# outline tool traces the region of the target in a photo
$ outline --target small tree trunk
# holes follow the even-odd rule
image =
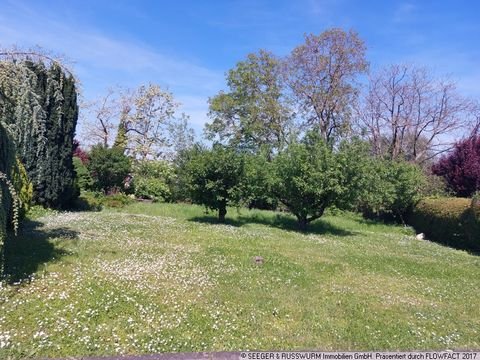
[[[225,218],[227,211],[225,206],[220,206],[218,212],[218,216],[219,222],[223,223],[225,222]]]
[[[301,231],[305,231],[307,228],[308,222],[307,217],[298,217],[298,226]]]

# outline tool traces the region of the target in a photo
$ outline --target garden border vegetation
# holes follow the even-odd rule
[[[471,250],[476,252],[480,252],[480,205],[476,196],[472,199],[464,198],[429,198],[421,200],[414,208],[409,218],[409,223],[419,232],[423,232],[429,240],[447,245],[455,248]]]

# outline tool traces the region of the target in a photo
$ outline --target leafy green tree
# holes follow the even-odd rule
[[[17,153],[24,165],[30,178],[37,185],[39,178],[39,168],[36,167],[38,159],[46,153],[47,143],[46,133],[47,129],[46,119],[47,115],[44,108],[45,97],[37,93],[44,94],[45,90],[41,79],[38,79],[37,73],[46,75],[46,68],[42,63],[22,62],[16,63],[9,61],[0,61],[0,120],[15,142]]]
[[[245,174],[243,184],[243,197],[249,208],[254,208],[270,210],[276,209],[278,205],[278,201],[272,191],[273,180],[272,173],[272,164],[269,160],[270,155],[268,151],[262,151],[257,154],[250,154],[245,156]]]
[[[284,90],[280,75],[280,61],[269,52],[262,50],[256,54],[249,54],[246,60],[239,62],[236,67],[228,72],[227,81],[229,92],[221,92],[209,100],[209,112],[212,122],[206,125],[206,134],[211,139],[216,139],[231,146],[247,149],[257,150],[263,146],[268,145],[278,149],[282,148],[288,140],[291,131],[292,113],[284,94]]]
[[[278,155],[274,161],[274,179],[273,190],[276,197],[297,217],[299,229],[305,230],[309,223],[321,217],[327,207],[336,203],[337,199],[344,191],[342,180],[342,169],[331,149],[322,141],[317,138],[309,137],[302,142],[290,144],[287,148]]]
[[[190,167],[189,164],[192,159],[198,152],[199,145],[195,145],[190,148],[182,150],[177,154],[173,163],[174,167],[174,175],[171,182],[170,186],[171,192],[171,197],[172,201],[191,202],[190,193],[188,183],[188,172]]]
[[[124,183],[131,170],[131,160],[125,155],[121,149],[113,147],[114,148],[107,148],[100,144],[92,147],[89,156],[90,159],[87,166],[93,179],[93,189],[102,191],[106,194],[117,191],[124,188]]]
[[[365,162],[367,148],[365,144],[359,142],[343,143],[335,151],[316,133],[310,131],[300,143],[292,143],[273,160],[273,181],[272,190],[278,200],[282,203],[297,217],[299,228],[305,230],[308,224],[322,216],[327,207],[332,206],[348,209],[353,209],[361,193],[360,189],[365,184],[363,168]]]
[[[187,186],[192,200],[196,203],[204,205],[207,209],[218,210],[218,218],[220,222],[225,222],[225,218],[227,211],[227,206],[235,205],[239,204],[242,194],[242,182],[244,175],[244,157],[233,149],[217,144],[210,150],[196,146],[189,151],[188,157],[188,161],[185,165],[185,174],[187,178]]]

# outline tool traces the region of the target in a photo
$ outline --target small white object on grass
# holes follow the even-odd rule
[[[425,236],[424,237],[424,233],[420,233],[416,235],[416,239],[419,240],[424,240]]]
[[[255,256],[253,259],[254,264],[258,265],[262,265],[264,262],[264,258],[260,256]]]

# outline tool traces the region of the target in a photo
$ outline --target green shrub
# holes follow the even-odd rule
[[[426,182],[425,186],[422,190],[422,195],[425,197],[444,197],[453,196],[453,194],[447,190],[447,186],[446,182],[444,178],[433,174],[426,174],[425,177]]]
[[[29,179],[25,167],[17,157],[16,161],[16,165],[13,169],[12,174],[12,183],[15,189],[19,199],[20,204],[19,213],[19,218],[23,219],[29,210],[32,205],[33,197],[33,184]]]
[[[150,199],[156,201],[170,201],[172,197],[171,185],[174,177],[174,168],[166,162],[162,161],[140,161],[134,168],[133,184],[135,197],[145,199]]]
[[[467,229],[466,233],[470,243],[471,242],[477,244],[477,248],[480,248],[480,193],[476,192],[473,196],[471,201],[469,214],[467,216]]]
[[[75,180],[80,190],[90,190],[92,187],[93,183],[93,179],[87,167],[82,161],[79,157],[74,156],[73,159],[73,163],[76,175]]]
[[[249,208],[254,208],[266,210],[274,210],[279,206],[277,198],[273,195],[272,188],[273,183],[272,172],[272,164],[268,161],[267,154],[252,155],[246,156],[245,166],[244,187],[244,201]]]
[[[137,198],[146,199],[150,199],[154,201],[169,201],[171,197],[171,192],[169,187],[163,179],[151,178],[136,178],[134,181],[134,193]]]
[[[89,161],[87,167],[93,179],[93,190],[101,191],[106,194],[111,193],[115,193],[124,188],[125,181],[131,170],[131,161],[123,152],[123,150],[116,148],[107,148],[101,145],[98,145],[93,147],[89,154]]]
[[[73,205],[74,209],[78,211],[100,211],[102,208],[103,200],[105,196],[101,193],[92,192],[90,191],[83,191],[79,197],[76,200]]]
[[[119,193],[108,195],[103,194],[102,192],[83,191],[77,200],[74,205],[74,210],[81,211],[100,211],[103,207],[120,208],[125,206],[133,202],[133,199],[129,196],[122,193]]]
[[[420,198],[421,194],[426,182],[425,178],[420,168],[413,164],[395,161],[372,159],[365,172],[367,179],[367,184],[359,202],[358,207],[365,217],[370,218],[376,218],[400,220],[403,222],[405,217]]]
[[[191,203],[192,201],[189,189],[188,182],[189,165],[192,158],[197,155],[196,152],[191,149],[184,149],[179,152],[176,157],[174,163],[173,177],[170,185],[171,195],[171,201],[176,202],[184,202]]]
[[[476,220],[480,221],[480,192],[476,192],[472,197],[471,208],[476,219]]]
[[[429,240],[445,244],[456,248],[480,251],[480,223],[478,213],[477,200],[472,200],[465,198],[429,198],[419,201],[414,208],[408,219],[409,224],[413,226],[417,232],[423,232]]]
[[[41,205],[37,205],[35,204],[30,207],[30,208],[27,214],[28,218],[32,220],[40,218],[48,215],[55,214],[59,211],[49,208],[47,208]]]
[[[114,194],[106,196],[102,199],[102,204],[107,207],[117,208],[121,208],[133,202],[133,199],[127,195],[120,193],[116,193],[118,194]]]

